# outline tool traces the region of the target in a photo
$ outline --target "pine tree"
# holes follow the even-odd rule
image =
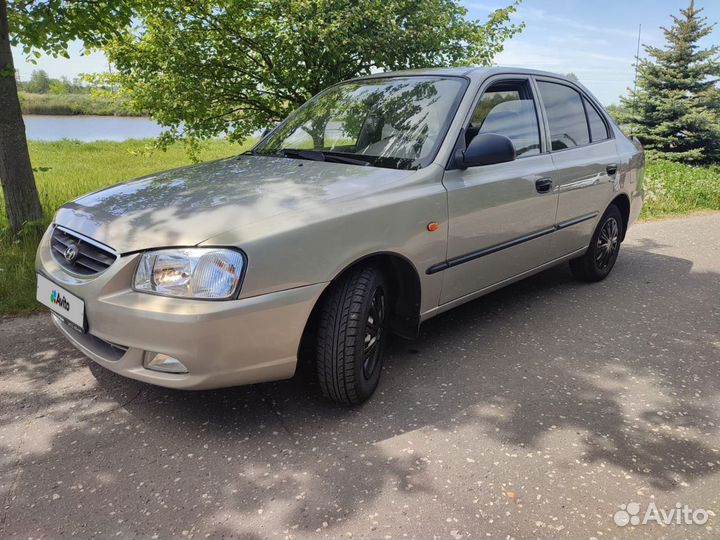
[[[714,24],[707,24],[707,18],[701,16],[702,8],[695,8],[695,0],[691,0],[689,7],[680,11],[681,16],[672,16],[673,24],[669,29],[662,26],[666,42],[664,48],[644,45],[648,57],[638,61],[638,71],[637,90],[621,99],[624,110],[621,120],[651,153],[662,152],[665,158],[688,163],[704,163],[720,161],[720,90],[717,84],[720,73],[719,46],[713,46],[703,49],[698,46],[698,41],[712,32]]]

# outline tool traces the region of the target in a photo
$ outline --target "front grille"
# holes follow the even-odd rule
[[[57,225],[51,236],[51,246],[53,255],[59,264],[66,269],[76,274],[88,276],[99,274],[109,267],[117,258],[117,254],[100,244]]]

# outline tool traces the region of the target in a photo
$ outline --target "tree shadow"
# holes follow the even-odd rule
[[[615,272],[604,282],[592,285],[575,283],[564,266],[549,270],[426,322],[417,341],[395,340],[390,346],[382,384],[373,399],[355,410],[330,405],[302,379],[215,391],[193,392],[172,391],[124,379],[80,357],[48,324],[32,318],[27,326],[2,324],[3,341],[11,344],[0,356],[3,397],[0,407],[0,496],[6,500],[0,522],[1,537],[78,535],[177,536],[182,533],[251,538],[262,536],[344,534],[343,523],[368,508],[387,490],[435,495],[440,487],[428,471],[425,452],[392,444],[405,433],[429,428],[451,435],[457,428],[470,427],[507,447],[541,450],[555,433],[568,429],[581,437],[583,462],[607,464],[648,483],[654,489],[666,493],[709,476],[720,467],[720,456],[706,436],[717,434],[720,336],[712,312],[718,307],[718,274],[693,272],[690,261],[649,252],[655,244],[625,249]]]

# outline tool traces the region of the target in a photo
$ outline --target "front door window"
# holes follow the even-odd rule
[[[540,135],[538,118],[536,108],[530,88],[527,81],[505,81],[492,85],[482,96],[473,113],[466,137],[468,143],[476,135],[480,133],[493,133],[507,136],[514,144],[517,157],[535,155],[540,153]]]

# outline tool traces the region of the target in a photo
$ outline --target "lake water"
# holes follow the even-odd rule
[[[66,138],[89,142],[100,140],[121,141],[133,139],[156,137],[161,133],[162,129],[158,124],[148,118],[140,117],[89,116],[23,115],[28,139],[52,141]]]

